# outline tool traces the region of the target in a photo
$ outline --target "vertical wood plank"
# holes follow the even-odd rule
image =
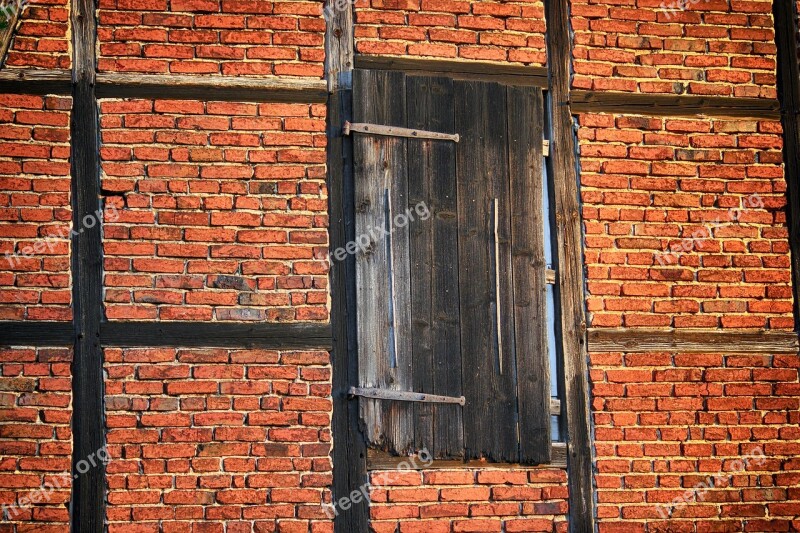
[[[414,362],[414,390],[446,396],[462,396],[459,321],[457,202],[455,171],[455,143],[419,140],[408,143],[409,209],[413,211],[423,201],[430,217],[422,221],[419,213],[413,212],[416,220],[410,227],[412,326],[412,346]],[[450,78],[407,77],[408,127],[446,133],[455,133],[453,98],[453,83]],[[414,407],[415,449],[426,449],[435,457],[453,458],[463,456],[462,410],[460,406],[418,403]]]
[[[518,458],[515,375],[513,371],[499,372],[498,333],[505,346],[512,346],[510,283],[510,243],[508,221],[508,167],[506,141],[506,95],[504,86],[492,83],[456,81],[454,85],[456,131],[462,136],[457,148],[458,223],[462,373],[463,390],[468,403],[463,407],[465,452],[467,459],[483,457],[496,461],[515,462]],[[493,198],[499,198],[500,217],[501,257],[494,258]],[[494,326],[497,311],[502,314],[503,329],[497,333]],[[502,293],[500,310],[496,308],[494,294],[498,285]],[[495,279],[494,259],[500,261],[500,280]],[[506,355],[506,367],[515,368],[515,363]]]
[[[783,149],[788,201],[787,206],[787,221],[789,228],[789,240],[791,248],[792,272],[794,300],[795,329],[798,328],[800,317],[800,99],[800,71],[797,40],[798,24],[796,1],[790,0],[773,2],[773,9],[778,60],[778,93],[781,104],[784,142]]]
[[[370,239],[366,251],[357,253],[356,266],[359,378],[359,386],[411,391],[412,379],[410,304],[408,238],[408,226],[395,228],[392,220],[387,220],[387,188],[389,202],[395,214],[404,213],[407,202],[406,139],[357,135],[354,139],[355,173],[356,234],[357,238]],[[355,121],[405,127],[405,76],[400,72],[356,71],[354,79]],[[402,453],[409,451],[413,442],[413,408],[403,403],[361,398],[360,403],[368,441],[391,452]]]
[[[574,533],[594,532],[594,503],[592,493],[592,446],[590,436],[588,368],[587,362],[585,305],[583,293],[583,268],[581,222],[579,207],[576,146],[569,100],[571,72],[571,42],[568,0],[546,0],[545,13],[548,30],[547,35],[548,64],[550,71],[549,103],[553,129],[550,160],[555,202],[556,236],[557,240],[558,300],[560,306],[561,346],[563,361],[563,399],[566,403],[566,430],[568,442],[568,480],[570,496],[570,531]]]
[[[517,367],[517,389],[519,412],[520,458],[521,463],[546,463],[550,461],[551,439],[550,408],[550,366],[547,338],[546,293],[546,274],[543,208],[544,204],[542,175],[543,109],[542,91],[538,88],[508,87],[509,171],[511,198],[511,212],[514,312],[514,332]]]
[[[73,106],[71,116],[71,188],[73,212],[73,226],[76,232],[72,242],[72,258],[74,322],[76,336],[73,369],[73,471],[77,471],[77,463],[97,454],[105,444],[103,389],[103,353],[100,344],[100,324],[103,317],[102,298],[102,257],[101,224],[83,224],[84,217],[94,217],[100,208],[99,117],[94,89],[96,68],[95,47],[96,24],[95,17],[95,2],[91,0],[71,0],[71,22],[73,33]],[[77,477],[73,481],[71,508],[71,529],[75,532],[100,532],[104,531],[106,488],[105,469],[101,462]]]

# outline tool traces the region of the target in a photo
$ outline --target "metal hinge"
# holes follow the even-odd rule
[[[350,387],[349,392],[349,396],[353,397],[358,396],[367,398],[413,402],[454,404],[465,405],[465,396],[453,397],[411,392],[390,390],[386,389]]]
[[[355,123],[345,122],[343,129],[343,134],[348,136],[352,132],[375,135],[399,137],[424,139],[443,140],[459,142],[460,138],[458,134],[450,134],[420,130],[366,123]]]

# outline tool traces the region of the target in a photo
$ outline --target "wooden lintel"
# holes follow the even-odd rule
[[[419,456],[404,457],[400,456],[394,456],[381,450],[367,449],[367,469],[371,471],[382,470],[415,469],[435,470],[452,469],[473,469],[490,468],[494,469],[535,471],[544,468],[567,468],[567,444],[560,442],[553,442],[551,452],[551,463],[536,466],[506,463],[492,463],[481,460],[462,461],[456,460],[432,460],[422,461]]]
[[[29,321],[25,322],[0,322],[0,346],[47,346],[51,347],[70,346],[74,343],[74,328],[71,322],[46,322]]]
[[[453,397],[413,392],[374,388],[367,388],[351,387],[349,390],[349,395],[355,397],[363,397],[367,398],[409,402],[432,403],[436,403],[465,405],[466,401],[464,396],[458,397]]]
[[[325,323],[260,323],[256,324],[191,322],[103,322],[101,326],[100,339],[103,346],[130,347],[156,347],[160,346],[185,347],[254,348],[287,349],[311,349],[330,350],[332,342],[330,325]]]
[[[548,87],[548,72],[547,67],[501,64],[479,61],[458,61],[442,59],[423,59],[403,57],[356,55],[354,59],[355,67],[359,69],[392,70],[398,70],[410,75],[441,76],[457,79],[497,82],[523,86],[535,86],[544,88]]]
[[[70,71],[66,70],[26,69],[5,68],[0,71],[0,92],[8,94],[31,94],[42,95],[46,94],[67,95],[72,94],[72,75]]]
[[[328,94],[326,81],[319,79],[256,78],[237,78],[217,76],[136,74],[132,73],[97,73],[97,96],[104,98],[127,98],[189,99],[258,102],[321,103],[326,102]]]
[[[716,353],[797,354],[800,347],[797,333],[789,331],[752,331],[688,330],[598,329],[589,330],[588,339],[590,352],[617,352],[638,353],[661,352],[690,353]]]
[[[382,136],[400,137],[409,138],[452,141],[458,143],[460,139],[459,134],[451,134],[399,127],[376,124],[358,123],[345,122],[343,130],[343,135],[349,135],[353,132]]]
[[[776,100],[763,98],[743,98],[708,96],[678,95],[663,95],[632,93],[620,93],[576,90],[570,92],[570,106],[573,113],[598,113],[637,114],[649,116],[681,116],[686,117],[705,116],[714,117],[779,119],[781,115],[780,103]]]

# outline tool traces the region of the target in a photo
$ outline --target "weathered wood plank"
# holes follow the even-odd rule
[[[85,217],[92,217],[100,210],[99,117],[95,91],[96,60],[95,55],[96,22],[95,17],[95,2],[91,0],[72,0],[70,14],[73,39],[73,106],[71,116],[71,173],[72,223],[74,228],[82,228],[73,236],[71,261],[72,275],[72,293],[75,333],[74,359],[72,381],[73,405],[72,433],[74,437],[72,455],[73,472],[78,470],[78,464],[94,454],[105,445],[103,355],[100,343],[100,325],[103,318],[102,278],[103,274],[101,223],[91,226],[82,224]],[[73,531],[100,533],[104,531],[106,490],[105,466],[101,463],[74,479],[71,503],[71,526]]]
[[[71,322],[0,322],[0,346],[45,346],[56,347],[73,345],[75,336],[74,327]]]
[[[543,92],[537,88],[518,88],[508,87],[508,121],[509,177],[510,181],[514,311],[514,332],[517,366],[517,390],[519,413],[520,463],[549,463],[551,448],[550,389],[550,359],[548,354],[546,304],[547,289],[544,232],[544,192],[542,171],[543,159]]]
[[[328,99],[327,83],[323,80],[308,79],[266,78],[237,78],[221,76],[204,76],[171,74],[167,75],[128,73],[97,73],[97,96],[103,98],[126,98],[190,99],[257,102],[324,103]]]
[[[438,77],[445,76],[455,80],[470,80],[475,81],[498,82],[517,85],[547,87],[548,81],[548,72],[546,67],[539,67],[502,64],[478,61],[462,61],[442,59],[425,59],[409,57],[397,57],[358,55],[354,59],[356,68],[363,69],[394,70],[405,72],[409,75],[421,75],[431,77]]]
[[[693,353],[750,353],[773,354],[797,354],[800,349],[797,333],[788,331],[760,331],[676,330],[614,329],[597,329],[588,330],[589,350],[594,353],[601,352],[622,352],[635,353],[658,352]]]
[[[0,92],[12,94],[35,94],[40,95],[49,94],[72,95],[72,75],[70,71],[64,70],[24,69],[6,69],[0,70]]]
[[[578,192],[576,149],[570,98],[571,62],[572,58],[568,0],[550,0],[544,5],[548,30],[547,35],[548,64],[550,71],[549,104],[553,130],[551,139],[550,168],[548,174],[553,177],[554,208],[557,244],[558,299],[560,316],[561,348],[563,361],[562,380],[564,394],[566,427],[570,451],[569,455],[570,529],[573,533],[589,533],[594,531],[594,503],[593,494],[592,447],[590,430],[585,307],[583,292],[583,270],[581,217]]]
[[[411,281],[414,372],[414,389],[447,396],[462,396],[459,322],[457,220],[457,203],[455,169],[455,144],[435,141],[420,141],[408,143],[409,207],[418,219],[410,226],[410,246],[413,277]],[[454,132],[453,83],[449,78],[408,77],[406,82],[408,121],[410,127],[431,129],[444,132]],[[463,427],[461,408],[444,405],[416,405],[415,410],[415,449],[426,448],[435,457],[459,457],[463,455]],[[418,207],[422,204],[430,216],[422,221]]]
[[[100,341],[105,346],[132,347],[153,347],[164,346],[189,347],[254,348],[291,349],[315,349],[328,350],[332,348],[331,324],[289,323],[261,323],[257,324],[190,322],[112,322],[103,322],[100,327]]]
[[[548,465],[536,466],[514,463],[497,463],[480,460],[463,461],[457,460],[437,460],[424,462],[418,457],[408,457],[394,456],[378,450],[369,449],[367,453],[367,467],[369,471],[376,470],[418,469],[432,470],[451,469],[459,470],[485,468],[497,468],[509,470],[518,470],[535,471],[544,468],[558,468],[567,469],[567,448],[566,443],[552,442],[551,456],[552,460]]]
[[[776,119],[780,117],[780,103],[776,100],[757,98],[745,98],[702,96],[664,95],[632,93],[619,93],[592,91],[576,91],[570,92],[570,103],[572,112],[643,114],[649,116],[679,116],[690,117],[699,116]]]
[[[778,96],[783,109],[782,113],[784,170],[787,187],[787,220],[791,253],[792,273],[794,300],[795,330],[800,326],[800,103],[800,66],[798,66],[798,22],[796,1],[773,1],[773,12],[775,23],[775,35],[778,63],[777,73],[778,79]]]
[[[333,474],[332,499],[337,500],[359,490],[367,480],[366,459],[366,443],[360,428],[358,401],[350,401],[346,393],[350,386],[358,384],[357,332],[356,315],[355,257],[349,253],[344,261],[331,263],[331,300],[334,347],[332,355],[333,379],[333,417],[332,421],[333,447]],[[330,246],[333,251],[355,239],[353,159],[352,138],[342,136],[343,123],[352,120],[352,58],[354,51],[353,22],[353,4],[348,2],[343,8],[338,0],[327,0],[325,8],[326,29],[325,38],[325,67],[329,93],[327,123],[327,159],[329,198],[329,226]],[[369,501],[353,501],[349,511],[338,513],[334,520],[334,533],[368,533]]]
[[[499,232],[503,239],[501,257],[494,258],[493,199],[497,197],[504,216],[508,211],[506,127],[505,88],[498,84],[456,81],[454,85],[456,130],[463,137],[457,148],[459,278],[467,282],[461,283],[459,293],[460,303],[463,392],[467,399],[463,415],[466,459],[485,457],[497,461],[515,460],[518,455],[515,387],[513,372],[500,373],[499,341],[510,347],[511,322],[510,295],[503,280],[495,280],[494,260],[499,258],[502,276],[507,276],[510,256],[507,217],[499,217],[503,222]],[[506,318],[501,323],[509,325],[498,332],[494,325],[498,311]],[[496,308],[494,295],[499,286],[503,292],[500,310]]]

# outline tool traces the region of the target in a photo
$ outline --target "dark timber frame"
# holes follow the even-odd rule
[[[781,105],[781,112],[784,141],[783,153],[784,157],[785,178],[787,183],[787,220],[789,227],[789,239],[791,251],[792,275],[792,283],[794,294],[794,302],[795,328],[800,327],[800,68],[798,64],[798,16],[796,2],[789,0],[774,0],[773,5],[776,43],[778,56],[778,92]]]

